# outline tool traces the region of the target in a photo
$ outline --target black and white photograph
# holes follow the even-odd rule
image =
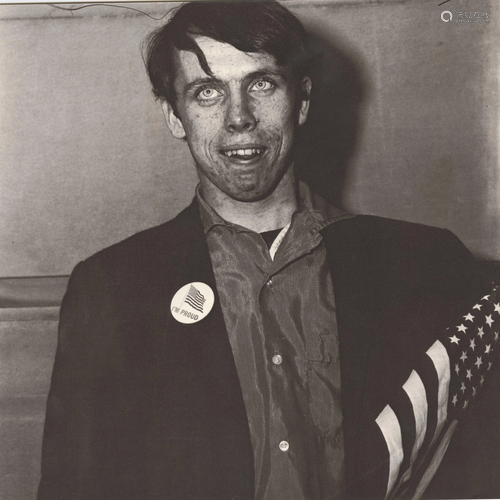
[[[231,0],[186,2],[0,3],[0,498],[4,500],[307,500],[500,499],[500,6],[494,0]]]

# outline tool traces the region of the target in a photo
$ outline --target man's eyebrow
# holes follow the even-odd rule
[[[268,77],[280,78],[287,82],[287,75],[285,71],[277,70],[274,68],[268,70],[264,69],[252,72],[244,76],[243,81],[253,80],[259,78]],[[208,76],[206,77],[197,78],[185,86],[184,92],[187,93],[200,86],[210,84],[223,85],[224,81],[215,77]]]
[[[197,87],[208,84],[216,84],[221,85],[223,84],[222,80],[218,79],[214,77],[207,76],[207,77],[198,78],[188,83],[185,88],[184,91],[186,93]]]
[[[257,78],[268,77],[280,78],[287,82],[287,76],[286,71],[281,70],[277,70],[275,68],[268,70],[264,69],[253,72],[245,76],[244,80],[252,80]]]

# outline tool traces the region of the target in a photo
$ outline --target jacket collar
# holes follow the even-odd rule
[[[313,192],[306,183],[299,181],[298,186],[298,196],[299,204],[297,210],[292,217],[306,217],[310,218],[309,226],[316,231],[320,231],[326,226],[343,219],[354,217],[354,215],[348,213],[328,203],[325,199]],[[229,226],[241,231],[249,231],[249,229],[227,221],[220,216],[202,197],[199,183],[196,189],[195,201],[198,203],[202,225],[205,234],[209,232],[211,228],[217,225]]]

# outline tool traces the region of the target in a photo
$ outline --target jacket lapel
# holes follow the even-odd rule
[[[355,231],[356,226],[351,222],[356,219],[345,219],[325,228],[322,232],[327,249],[327,257],[332,277],[339,333],[342,385],[342,402],[344,418],[350,419],[359,414],[359,410],[365,385],[365,374],[371,346],[370,337],[367,333],[370,326],[367,321],[370,305],[370,296],[373,292],[367,288],[366,278],[369,274],[364,272],[367,261],[364,257],[364,244],[362,236]]]
[[[202,442],[210,443],[208,449],[199,453],[209,453],[202,461],[204,472],[199,474],[206,483],[213,481],[217,486],[217,497],[231,497],[236,493],[242,498],[253,498],[254,477],[253,453],[250,438],[249,426],[238,376],[223,316],[210,257],[199,213],[197,203],[193,202],[174,222],[171,235],[177,235],[180,253],[175,264],[176,270],[166,296],[166,307],[170,308],[171,299],[179,289],[188,283],[201,282],[211,287],[215,297],[214,306],[207,316],[195,323],[183,324],[177,321],[169,310],[166,324],[167,348],[174,352],[175,360],[170,356],[169,361],[181,375],[176,381],[176,385],[185,383],[184,387],[176,388],[175,404],[181,403],[189,409],[188,417],[183,422],[191,421],[189,432],[201,433]]]
[[[369,319],[376,317],[371,310],[376,302],[371,297],[377,290],[370,281],[369,262],[366,246],[362,233],[357,231],[356,218],[339,221],[325,228],[322,233],[327,249],[327,257],[331,272],[335,301],[338,327],[341,370],[341,389],[345,458],[346,482],[348,489],[354,488],[357,475],[360,440],[362,432],[362,418],[366,392],[368,383],[367,376],[370,370],[376,327]]]
[[[240,386],[223,316],[210,257],[196,202],[195,202],[179,216],[184,227],[184,251],[179,263],[177,282],[167,300],[171,301],[174,295],[182,286],[194,282],[201,282],[206,284],[214,291],[215,300],[213,308],[207,316],[198,322],[190,324],[180,324],[170,313],[168,320],[168,329],[175,334],[182,335],[198,346],[200,352],[205,353],[205,360],[213,375],[220,382],[220,387],[228,399],[243,403]]]

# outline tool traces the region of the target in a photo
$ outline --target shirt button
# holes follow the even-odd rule
[[[281,441],[279,444],[279,446],[280,450],[284,452],[288,451],[289,447],[289,443],[286,441]]]
[[[276,365],[280,365],[282,362],[282,356],[278,354],[277,354],[272,357],[272,362]]]

